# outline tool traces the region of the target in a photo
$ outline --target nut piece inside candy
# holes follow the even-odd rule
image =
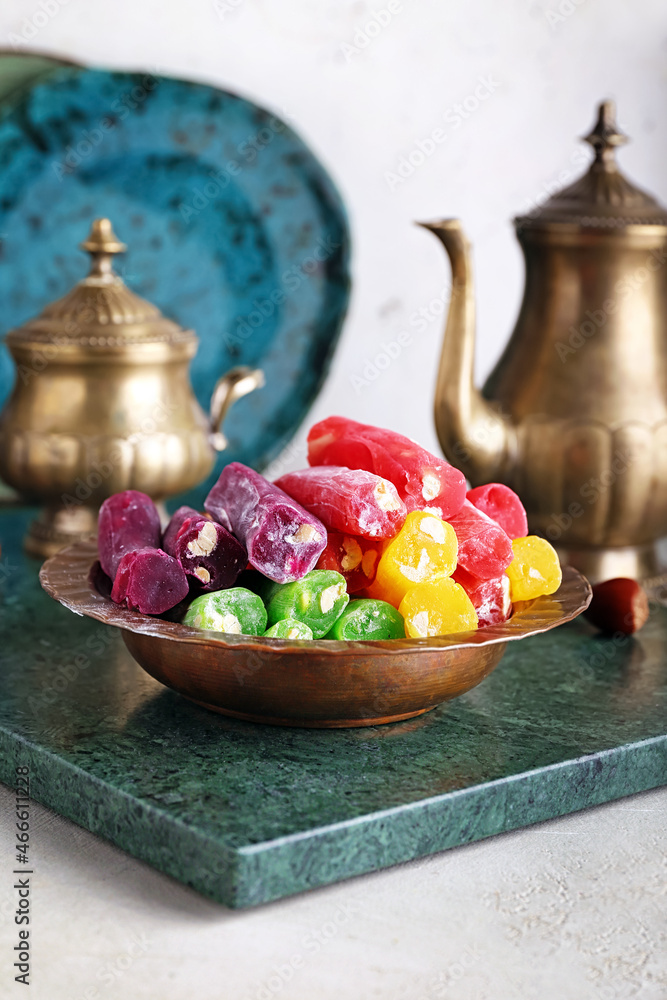
[[[444,524],[442,520],[430,516],[422,519],[419,525],[419,530],[426,534],[436,542],[441,544],[445,542],[446,536]]]
[[[188,550],[195,556],[205,556],[210,554],[216,546],[217,542],[217,537],[215,525],[213,521],[207,521],[201,528],[197,537],[188,543]]]
[[[235,634],[241,634],[241,626],[237,617],[232,614],[225,614],[222,619],[223,629],[224,632]]]
[[[388,482],[382,481],[375,485],[374,494],[379,507],[384,511],[400,510],[402,502],[394,488]]]
[[[426,472],[422,478],[422,497],[427,501],[433,500],[441,492],[441,484],[439,479],[435,474]]]
[[[321,611],[326,614],[333,608],[336,601],[344,591],[344,587],[340,584],[335,584],[322,591],[319,602]]]
[[[363,555],[361,564],[363,573],[368,577],[371,577],[378,557],[377,551],[370,549]]]
[[[502,614],[504,619],[510,618],[512,607],[510,592],[510,581],[508,576],[504,574],[501,578],[502,598]]]
[[[290,542],[301,543],[305,543],[319,540],[321,536],[317,529],[313,526],[309,524],[302,524],[293,535],[289,536],[286,540]]]
[[[643,627],[649,616],[649,607],[647,594],[638,582],[629,578],[616,578],[600,583],[593,587],[593,598],[584,615],[593,625],[607,633],[620,633],[630,635]]]
[[[361,564],[363,556],[361,547],[355,539],[346,537],[343,541],[343,546],[345,553],[341,559],[341,566],[344,571],[351,571]]]
[[[194,569],[194,575],[204,584],[208,584],[211,579],[211,574],[204,566],[200,566]]]
[[[419,636],[426,637],[430,636],[430,626],[429,615],[427,611],[421,611],[412,616],[412,625]]]
[[[406,564],[401,564],[400,569],[403,576],[408,580],[415,583],[422,582],[425,578],[431,562],[428,552],[424,549],[422,549],[419,556],[417,567]]]

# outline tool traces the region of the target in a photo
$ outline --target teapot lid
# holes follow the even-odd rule
[[[598,118],[593,130],[583,139],[593,147],[595,156],[588,171],[574,183],[560,191],[528,213],[513,220],[517,229],[536,229],[556,223],[592,228],[618,229],[632,225],[667,225],[667,210],[654,198],[627,179],[620,171],[615,156],[616,147],[625,144],[629,138],[617,128],[615,120],[615,106],[613,101],[607,100],[598,105]]]
[[[189,341],[196,342],[195,334],[165,317],[157,307],[131,291],[113,269],[113,255],[126,251],[126,246],[116,237],[109,219],[100,218],[93,221],[89,236],[80,246],[91,255],[91,267],[88,275],[71,289],[65,296],[46,306],[41,314],[6,335],[8,345],[34,343],[56,343],[60,346],[71,346],[95,348],[121,348],[131,344],[155,343],[180,344]]]

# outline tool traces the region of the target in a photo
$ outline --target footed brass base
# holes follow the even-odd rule
[[[639,580],[653,598],[664,601],[667,596],[667,539],[661,539],[654,543],[642,546],[614,548],[558,549],[561,563],[573,566],[586,576],[592,584],[616,577],[627,577]]]
[[[44,507],[36,520],[31,523],[24,540],[25,551],[30,555],[40,558],[48,558],[64,547],[75,543],[95,534],[97,530],[97,509],[80,505],[66,509],[62,507]]]

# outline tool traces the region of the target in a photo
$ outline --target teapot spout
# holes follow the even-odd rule
[[[498,479],[504,481],[510,468],[514,434],[512,425],[474,386],[475,301],[470,245],[458,219],[446,219],[441,221],[417,223],[435,234],[444,246],[451,264],[452,288],[439,366],[435,398],[435,424],[440,444],[447,459],[462,470],[473,486]]]

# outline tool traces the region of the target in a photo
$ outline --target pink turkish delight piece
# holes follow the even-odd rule
[[[319,519],[310,513],[280,488],[243,464],[234,462],[224,468],[218,480],[206,498],[205,509],[221,524],[229,523],[236,538],[245,545],[250,565],[273,581],[280,583],[293,582],[314,568],[327,540],[326,528]]]
[[[327,529],[367,538],[380,539],[393,537],[403,524],[407,513],[406,508],[393,483],[368,471],[332,466],[318,466],[286,474],[275,483],[305,508],[321,520]]]
[[[493,520],[474,506],[470,501],[466,499],[459,513],[447,519],[456,532],[458,543],[458,566],[479,579],[489,579],[502,575],[513,559],[513,551],[510,539],[504,530]]]
[[[113,580],[121,560],[126,553],[145,547],[159,548],[161,539],[161,528],[159,515],[153,500],[141,491],[127,490],[113,495],[104,501],[100,507],[98,523],[98,547],[100,563],[104,572]]]
[[[181,564],[186,574],[198,582],[205,591],[219,590],[231,587],[247,564],[247,556],[244,546],[221,524],[199,514],[194,516],[184,521],[174,541],[171,554],[176,557]]]
[[[465,498],[466,486],[463,474],[443,459],[433,455],[409,438],[392,431],[363,424],[341,417],[332,416],[312,426],[308,436],[308,461],[311,466],[330,465],[364,469],[393,482],[408,511],[428,509],[446,519],[459,511]]]
[[[203,518],[203,514],[190,506],[184,505],[177,509],[171,517],[162,537],[162,547],[168,554],[176,556],[173,550],[176,537],[185,521],[191,518],[196,517]]]
[[[509,577],[505,574],[486,580],[480,580],[458,567],[453,574],[453,579],[464,588],[477,612],[479,625],[483,626],[501,623],[507,620],[511,616],[512,607],[510,596],[510,584]]]
[[[478,509],[497,522],[511,539],[525,537],[528,533],[528,527],[526,511],[521,501],[516,493],[504,484],[496,483],[491,483],[469,490],[466,498]]]
[[[125,603],[132,610],[136,610],[144,614],[159,615],[172,608],[188,595],[189,587],[185,573],[179,561],[159,548],[144,547],[126,553],[120,561],[115,577],[111,597],[117,603]]]

